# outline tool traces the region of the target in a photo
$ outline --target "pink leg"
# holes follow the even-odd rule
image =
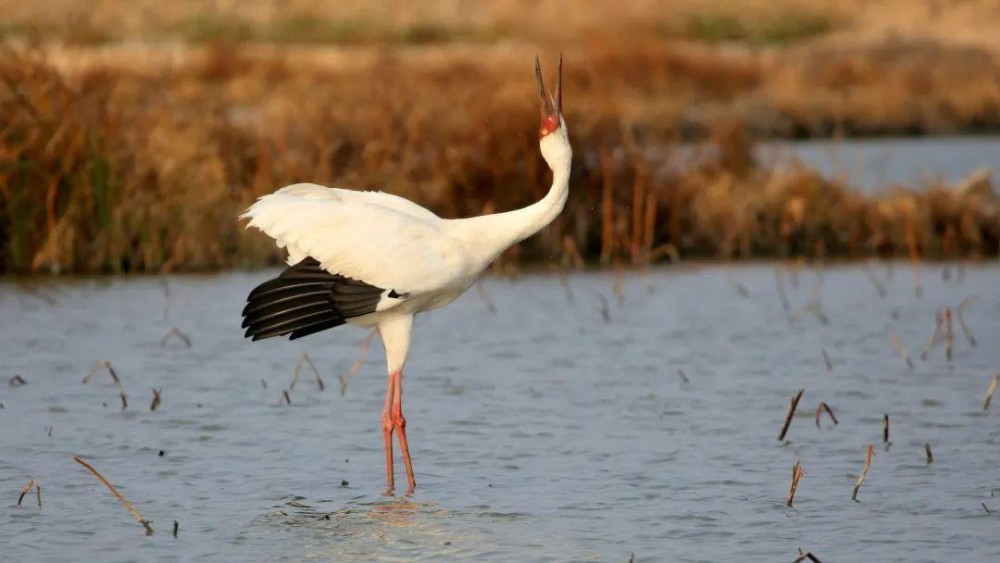
[[[390,374],[387,383],[387,391],[385,404],[382,415],[381,422],[383,434],[386,463],[386,468],[387,488],[384,495],[392,495],[394,486],[393,450],[392,435],[394,428],[390,409],[393,403],[394,391],[394,379],[393,374]]]
[[[398,371],[393,373],[390,377],[393,383],[393,396],[391,412],[391,419],[393,426],[398,433],[398,437],[408,481],[408,487],[407,494],[413,494],[416,485],[408,446],[408,442],[405,429],[406,425],[406,421],[402,411],[402,372]],[[387,438],[391,443],[391,431]]]

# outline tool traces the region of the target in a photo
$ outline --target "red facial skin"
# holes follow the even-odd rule
[[[543,116],[538,138],[542,138],[550,134],[559,128],[561,124],[558,116]]]

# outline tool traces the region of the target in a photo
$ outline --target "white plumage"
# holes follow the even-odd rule
[[[386,351],[389,380],[382,420],[389,490],[393,488],[391,433],[398,432],[411,492],[415,485],[402,415],[402,373],[409,347],[413,315],[448,304],[469,288],[486,266],[507,248],[540,230],[557,216],[566,202],[572,153],[561,111],[561,59],[554,97],[547,96],[536,59],[542,119],[539,150],[553,172],[553,185],[541,201],[517,211],[465,219],[443,219],[426,209],[403,198],[380,192],[343,190],[305,183],[288,186],[261,198],[240,217],[249,219],[247,226],[260,229],[288,251],[288,268],[278,277],[260,284],[250,295],[243,313],[247,336],[256,339],[285,335],[296,338],[347,323],[378,328]]]

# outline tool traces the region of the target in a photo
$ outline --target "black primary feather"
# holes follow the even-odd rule
[[[291,340],[344,324],[349,319],[374,312],[385,290],[360,281],[324,270],[314,258],[308,257],[298,263],[289,267],[277,277],[260,284],[249,295],[242,314],[244,318],[242,325],[246,330],[245,336],[257,340],[277,336],[290,335]],[[404,296],[393,291],[392,296]]]

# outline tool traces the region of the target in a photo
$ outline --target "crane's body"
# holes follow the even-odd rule
[[[274,239],[278,247],[286,249],[288,268],[279,276],[261,284],[251,292],[243,312],[246,335],[254,340],[286,335],[293,339],[345,324],[378,328],[386,351],[389,379],[382,421],[385,442],[388,489],[393,491],[392,432],[398,432],[411,492],[415,485],[402,415],[402,373],[409,347],[414,315],[450,304],[470,287],[482,271],[504,250],[542,229],[560,213],[566,202],[572,153],[561,111],[561,62],[555,97],[547,96],[536,59],[536,70],[542,107],[540,150],[553,172],[553,184],[545,198],[521,210],[467,219],[444,219],[407,199],[381,192],[345,190],[304,183],[292,185],[260,198],[241,217]]]

